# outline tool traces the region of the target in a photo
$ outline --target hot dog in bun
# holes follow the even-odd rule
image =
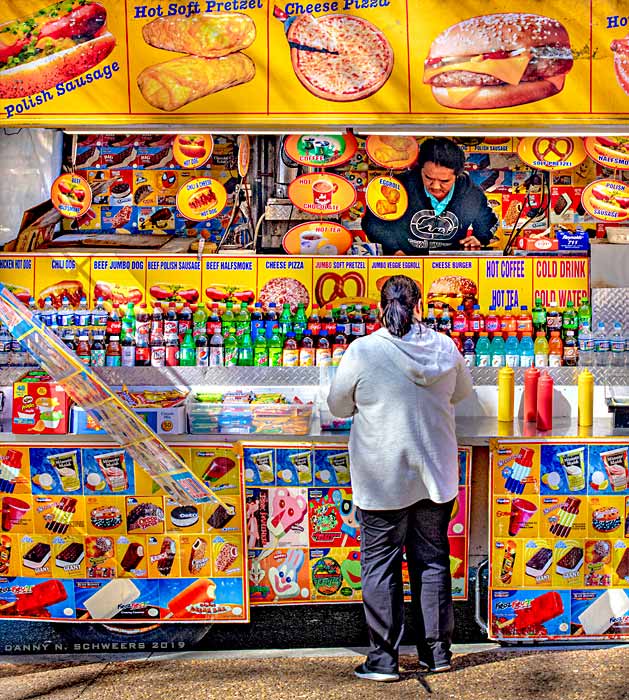
[[[610,47],[614,55],[614,68],[618,84],[627,95],[629,95],[629,36],[625,37],[626,38],[613,40]]]
[[[0,98],[7,99],[24,97],[42,91],[79,76],[105,59],[115,47],[115,38],[106,28],[106,10],[101,4],[87,0],[64,0],[40,9],[35,14],[0,25]]]
[[[615,216],[619,219],[623,219],[629,217],[629,196],[621,192],[614,191],[604,184],[595,185],[590,188],[589,201],[590,205],[601,213],[610,216]]]
[[[629,137],[616,136],[614,137],[597,137],[594,139],[593,148],[596,153],[600,155],[603,155],[611,159],[620,159],[625,160],[629,159]]]
[[[505,13],[479,16],[468,19],[451,26],[435,38],[424,65],[424,83],[429,84],[437,102],[447,107],[463,109],[494,109],[533,102],[559,93],[563,89],[565,77],[572,67],[573,59],[568,33],[561,23],[549,17],[526,13]]]
[[[443,310],[447,309],[449,313],[453,313],[457,307],[463,305],[465,297],[472,297],[475,303],[477,303],[477,286],[475,282],[468,278],[456,275],[448,275],[437,278],[433,282],[427,295],[427,303],[434,304],[435,315],[440,316]]]

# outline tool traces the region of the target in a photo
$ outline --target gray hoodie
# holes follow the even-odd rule
[[[454,405],[473,392],[471,375],[452,339],[416,324],[406,336],[399,338],[382,329],[351,344],[342,358],[331,387],[327,401],[330,411],[337,417],[354,416],[349,442],[351,478],[355,503],[363,510],[398,510],[426,498],[438,503],[446,503],[458,494],[458,461],[455,428]]]

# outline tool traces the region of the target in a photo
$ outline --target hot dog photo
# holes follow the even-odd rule
[[[116,39],[107,26],[108,12],[102,3],[85,0],[64,0],[51,5],[42,5],[31,14],[24,15],[0,25],[0,98],[5,99],[23,98],[49,89],[72,80],[96,67],[110,55],[116,45]],[[17,14],[31,3],[10,2]]]
[[[604,221],[623,221],[629,218],[629,187],[626,183],[616,180],[600,180],[589,184],[583,191],[581,200],[584,208],[591,216]]]

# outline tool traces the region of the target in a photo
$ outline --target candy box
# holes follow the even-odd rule
[[[67,434],[71,401],[60,384],[53,381],[51,377],[41,370],[30,370],[13,384],[12,433],[23,434]]]

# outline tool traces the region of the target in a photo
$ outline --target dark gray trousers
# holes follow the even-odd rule
[[[417,630],[416,642],[419,659],[432,666],[451,661],[450,647],[454,625],[448,541],[447,533],[453,501],[441,505],[425,499],[403,509],[387,511],[370,511],[357,509],[361,533],[361,570],[363,602],[371,645],[367,660],[368,667],[375,671],[389,672],[398,670],[398,653],[404,629],[404,609],[402,571],[403,551],[406,547],[414,619]]]

